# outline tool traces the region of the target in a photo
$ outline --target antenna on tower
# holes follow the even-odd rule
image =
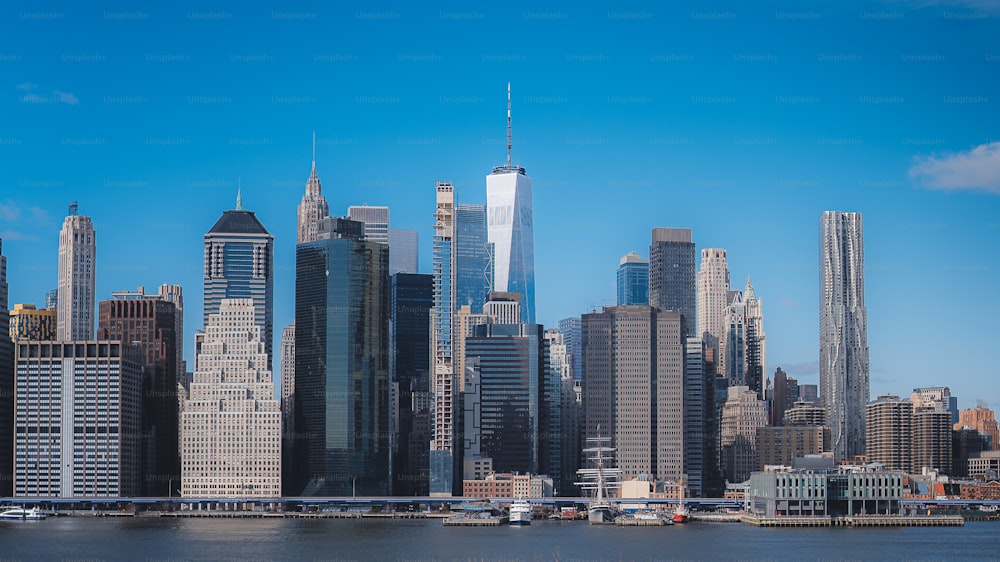
[[[506,144],[507,152],[507,160],[506,164],[509,169],[512,165],[511,157],[512,141],[511,118],[511,93],[510,82],[508,82],[507,95],[507,146]]]
[[[312,139],[312,169],[315,170],[316,166],[316,134],[313,130]]]
[[[234,209],[238,211],[242,210],[241,184],[241,179],[242,178],[238,177],[238,190],[236,202],[236,209]]]
[[[76,201],[72,201],[69,206],[68,214],[71,216],[74,216],[78,214],[78,202]]]

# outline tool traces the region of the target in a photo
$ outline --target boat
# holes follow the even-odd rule
[[[512,502],[509,509],[509,523],[512,525],[528,525],[531,523],[532,515],[531,503],[524,499],[519,498]]]
[[[617,489],[620,470],[605,465],[606,461],[612,461],[610,454],[616,449],[606,446],[604,442],[610,442],[611,438],[603,438],[598,433],[598,437],[588,438],[587,441],[595,446],[585,448],[582,452],[592,455],[587,458],[594,463],[594,468],[579,469],[578,474],[582,477],[582,481],[575,483],[583,490],[595,490],[594,500],[589,504],[587,511],[587,518],[591,524],[614,523],[616,513],[609,499],[610,495],[610,489]]]
[[[0,519],[7,520],[43,520],[47,517],[45,513],[40,511],[36,508],[26,509],[22,507],[10,507],[1,512],[0,513]]]
[[[679,497],[678,505],[673,514],[672,519],[673,523],[687,523],[690,518],[690,514],[684,503],[684,484],[682,480],[678,485]]]

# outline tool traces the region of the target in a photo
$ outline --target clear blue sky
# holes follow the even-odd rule
[[[768,375],[780,366],[804,383],[818,383],[818,217],[824,209],[864,212],[872,392],[907,395],[916,386],[949,385],[964,409],[980,399],[1000,408],[1000,369],[995,358],[1000,225],[1000,11],[984,0],[772,3],[752,8],[745,2],[588,4],[494,3],[486,7],[392,3],[114,3],[38,2],[3,6],[0,53],[0,234],[8,264],[11,302],[39,302],[56,283],[58,232],[70,200],[95,221],[98,239],[97,298],[109,298],[111,291],[180,282],[186,293],[186,355],[201,318],[202,235],[234,201],[239,177],[245,203],[276,237],[275,335],[292,320],[296,210],[309,172],[311,132],[318,131],[317,166],[332,212],[343,215],[351,204],[390,205],[392,226],[420,230],[422,271],[429,272],[435,180],[452,180],[460,201],[484,202],[486,173],[504,160],[506,84],[513,83],[514,161],[526,168],[534,183],[537,318],[546,325],[614,302],[617,259],[632,249],[646,256],[653,227],[690,227],[698,247],[726,247],[734,286],[742,287],[748,274],[764,303]]]

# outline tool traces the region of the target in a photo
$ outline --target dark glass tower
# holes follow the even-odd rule
[[[218,314],[222,299],[241,298],[253,298],[257,323],[261,326],[268,360],[267,370],[272,370],[273,344],[273,248],[274,238],[265,228],[253,212],[242,210],[241,197],[237,197],[236,210],[225,211],[212,228],[204,236],[204,289],[203,326],[207,326],[209,315]]]
[[[13,473],[14,433],[13,423],[14,413],[14,348],[7,329],[9,322],[8,286],[6,278],[6,258],[2,253],[2,239],[0,239],[0,475],[6,476],[0,480],[0,496],[9,497],[13,495],[13,487],[10,477]]]
[[[428,419],[429,411],[430,337],[430,314],[433,303],[433,275],[423,274],[398,273],[391,276],[391,312],[390,333],[392,345],[391,364],[391,380],[396,389],[397,400],[393,432],[392,493],[400,496],[428,495],[428,482],[427,450],[430,439]]]
[[[674,311],[682,314],[682,337],[695,336],[697,331],[696,268],[695,245],[692,241],[691,229],[669,228],[654,228],[652,232],[652,242],[650,248],[649,271],[649,304],[666,311]]]
[[[296,319],[295,434],[291,483],[287,495],[318,496],[383,495],[389,493],[389,338],[390,292],[388,273],[388,246],[363,240],[363,223],[340,218],[328,218],[320,221],[317,241],[298,244],[296,255]]]
[[[621,258],[619,267],[617,271],[617,305],[649,305],[649,262],[634,252],[630,252]]]
[[[455,237],[453,242],[455,266],[455,307],[469,305],[472,313],[477,314],[482,312],[483,305],[492,286],[492,266],[487,238],[486,211],[484,205],[466,204],[458,203],[455,207],[454,223]]]

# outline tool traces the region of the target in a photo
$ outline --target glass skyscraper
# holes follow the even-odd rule
[[[455,485],[457,454],[455,449],[457,426],[455,416],[459,408],[458,383],[454,372],[452,331],[455,308],[453,271],[454,235],[454,187],[449,183],[438,182],[436,186],[435,232],[433,242],[434,305],[432,311],[432,337],[433,367],[431,389],[433,396],[432,419],[432,436],[429,453],[430,478],[429,493],[433,496],[451,496]]]
[[[865,454],[865,409],[870,397],[869,374],[869,351],[867,339],[867,311],[864,300],[864,258],[862,214],[854,212],[825,211],[820,220],[820,398],[827,413],[827,420],[831,430],[831,442],[835,460],[846,460],[855,455]]]
[[[697,329],[696,268],[695,245],[692,241],[692,233],[690,229],[674,228],[654,228],[652,232],[652,242],[650,248],[650,269],[649,300],[651,305],[666,311],[674,311],[682,314],[682,336],[695,336]]]
[[[518,292],[522,294],[522,322],[531,324],[535,322],[535,294],[534,269],[532,184],[523,167],[511,165],[511,139],[510,88],[508,83],[508,112],[507,159],[505,164],[494,168],[486,178],[488,238],[493,245],[494,278],[492,290],[498,292]]]
[[[634,252],[630,252],[621,258],[619,267],[617,271],[617,305],[649,305],[649,262]]]
[[[491,291],[493,273],[490,258],[485,206],[476,204],[459,204],[455,205],[454,225],[455,229],[454,249],[455,273],[455,303],[457,308],[468,304],[472,313],[477,314],[482,312],[487,295]]]
[[[265,228],[252,211],[243,210],[239,196],[235,210],[225,211],[212,228],[204,236],[204,281],[203,326],[207,326],[209,317],[218,313],[223,299],[248,298],[253,299],[257,323],[262,329],[268,364],[267,369],[272,370],[273,344],[273,252],[274,238]]]
[[[317,241],[298,244],[296,252],[295,357],[296,364],[294,409],[296,434],[294,440],[292,489],[284,492],[289,495],[318,496],[387,495],[389,490],[389,335],[390,295],[388,279],[388,247],[384,244],[363,240],[363,223],[341,218],[327,218],[319,222]]]

